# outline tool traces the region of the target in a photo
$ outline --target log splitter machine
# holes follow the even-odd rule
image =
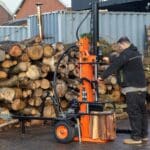
[[[65,114],[63,113],[59,113],[59,115],[62,114],[62,118],[57,121],[55,125],[55,129],[54,133],[57,140],[62,143],[67,143],[73,141],[86,142],[105,143],[109,141],[115,140],[116,136],[116,126],[115,115],[114,110],[108,111],[104,111],[104,105],[111,102],[107,101],[101,102],[98,91],[98,67],[101,63],[102,54],[101,50],[98,46],[99,34],[99,1],[97,0],[84,1],[90,10],[91,11],[87,15],[82,22],[86,19],[89,14],[91,13],[92,20],[91,24],[93,28],[92,31],[92,40],[90,40],[86,37],[78,38],[79,58],[79,67],[80,71],[79,72],[80,82],[81,80],[79,96],[78,100],[72,100],[70,107],[70,111]],[[54,91],[55,99],[57,100],[59,99],[57,95],[56,90],[55,84],[57,79],[57,70],[54,76]],[[67,54],[72,47],[65,51],[65,52],[62,56],[58,62],[57,69],[60,62]],[[79,5],[81,0],[72,0],[72,5]],[[58,112],[61,112],[61,109],[58,104]],[[79,29],[78,27],[77,33]],[[80,27],[81,23],[79,26]]]

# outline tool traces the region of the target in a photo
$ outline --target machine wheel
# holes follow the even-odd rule
[[[69,124],[69,122],[62,121],[58,121],[60,122],[56,123],[54,133],[55,131],[54,135],[55,133],[55,138],[56,138],[58,142],[65,144],[66,143],[72,142],[75,134],[75,130],[74,127]]]

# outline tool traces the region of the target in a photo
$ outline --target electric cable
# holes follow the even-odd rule
[[[76,38],[79,42],[79,30],[82,25],[84,22],[88,17],[91,12],[91,10],[90,10],[83,19],[80,23],[78,27],[77,26],[76,34]]]
[[[64,57],[68,55],[68,53],[72,50],[77,50],[72,48],[78,48],[76,47],[78,46],[74,45],[70,47],[61,55],[61,56],[58,61],[55,72],[54,71],[53,82],[54,96],[56,101],[57,109],[58,112],[62,112],[60,105],[59,98],[56,88],[56,84],[57,80],[56,82],[57,78],[58,70],[60,63]]]

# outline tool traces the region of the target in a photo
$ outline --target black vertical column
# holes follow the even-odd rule
[[[92,3],[92,24],[93,30],[92,35],[93,33],[92,38],[92,52],[95,56],[96,54],[96,61],[94,66],[95,70],[94,68],[95,81],[97,81],[98,77],[98,70],[99,54],[99,48],[97,44],[97,43],[99,40],[99,13],[98,4],[98,0],[94,0]],[[99,83],[95,82],[95,101],[98,101],[99,99],[98,84]]]
[[[93,18],[92,22],[93,20],[92,24],[93,23],[92,27],[93,25],[93,29],[92,42],[93,52],[97,57],[99,53],[98,50],[98,48],[97,43],[99,39],[99,13],[98,4],[98,0],[94,0],[92,3],[92,20]]]

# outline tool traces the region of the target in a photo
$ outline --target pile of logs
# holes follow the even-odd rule
[[[125,99],[124,95],[121,94],[121,89],[119,85],[117,84],[117,80],[115,75],[111,75],[113,76],[109,76],[105,81],[100,81],[99,84],[99,89],[100,97],[101,101],[103,101],[107,100],[114,103],[115,105],[116,118],[119,120],[122,119],[126,119],[128,116],[126,111],[127,105],[125,103]],[[105,107],[106,110],[109,110],[114,108],[115,107],[111,104],[106,104]]]
[[[20,42],[6,42],[0,45],[0,115],[4,116],[13,113],[36,116],[55,117],[55,112],[51,98],[47,93],[53,94],[52,84],[53,74],[56,68],[57,62],[60,57],[65,50],[65,46],[61,43],[57,43],[53,48],[51,45],[42,43],[41,39],[38,37],[36,37],[31,39]],[[78,77],[78,68],[76,67],[78,58],[77,56],[78,54],[73,51],[62,61],[60,66],[58,69],[58,78],[57,83],[56,90],[60,99],[61,107],[65,109],[67,107],[68,103],[72,98],[78,96],[78,88],[79,84]],[[3,122],[3,118],[0,121]]]
[[[145,73],[146,78],[147,82],[147,86],[148,84],[147,88],[148,86],[147,91],[148,95],[150,95],[150,57],[145,57],[143,61]]]
[[[143,63],[144,65],[145,74],[147,79],[149,80],[150,78],[150,57],[144,57]]]
[[[148,104],[147,102],[147,108],[150,113],[150,57],[147,57],[145,56],[143,61],[145,74],[147,82],[147,100]]]
[[[150,26],[148,25],[146,26],[145,27],[145,33],[146,37],[145,40],[145,44],[146,48],[144,53],[145,53],[146,56],[150,56]]]

